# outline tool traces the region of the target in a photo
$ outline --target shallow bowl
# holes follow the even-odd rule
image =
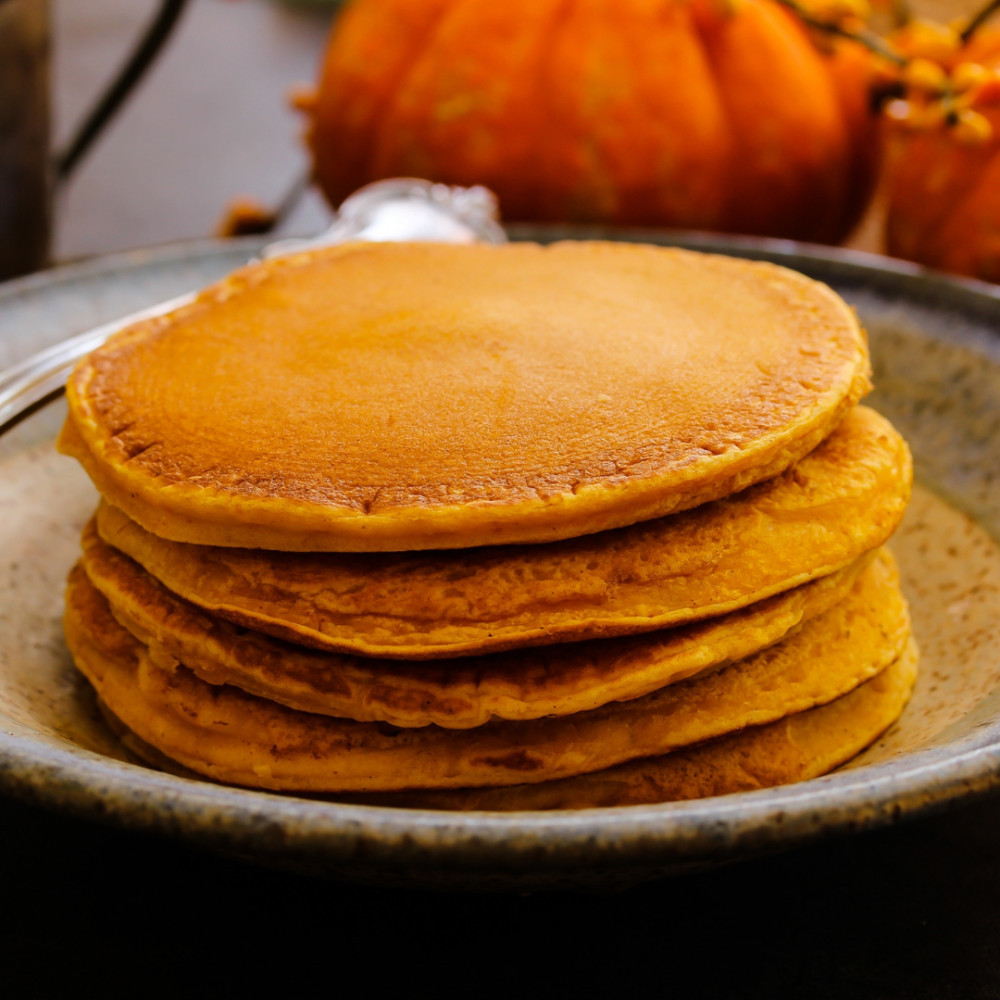
[[[521,228],[514,236],[541,239],[588,237],[633,238],[775,261],[830,283],[854,305],[870,334],[877,388],[869,402],[895,422],[914,450],[919,489],[893,548],[901,563],[922,651],[922,673],[914,697],[897,726],[849,766],[821,779],[773,789],[681,803],[560,813],[462,814],[356,806],[229,788],[161,773],[132,761],[104,725],[89,690],[72,669],[60,628],[63,580],[78,548],[78,532],[96,502],[92,487],[74,463],[54,454],[52,444],[64,411],[61,400],[39,408],[0,440],[0,790],[33,802],[122,826],[153,831],[265,864],[383,884],[518,889],[626,884],[734,860],[824,836],[872,827],[939,808],[1000,785],[1000,551],[994,541],[1000,526],[1000,290],[993,286],[936,276],[913,266],[866,255],[772,241],[688,235]],[[0,368],[99,323],[211,282],[251,257],[257,242],[201,243],[111,257],[0,285]]]

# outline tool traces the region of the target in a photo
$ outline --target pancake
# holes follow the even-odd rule
[[[693,799],[755,790],[815,778],[834,770],[869,746],[898,719],[912,692],[917,673],[917,649],[912,639],[900,657],[888,668],[844,696],[829,703],[779,720],[657,757],[632,761],[605,770],[546,783],[492,788],[418,791],[348,796],[344,800],[358,804],[451,810],[521,811],[629,806]],[[139,755],[156,764],[164,762],[150,746],[132,746]]]
[[[83,566],[89,579],[108,600],[114,617],[148,648],[152,661],[171,670],[179,661],[209,684],[225,683],[294,709],[363,721],[380,721],[407,728],[432,724],[447,728],[471,728],[495,719],[525,720],[591,710],[609,702],[637,698],[669,684],[741,659],[767,647],[844,598],[869,560],[866,556],[841,571],[710,622],[621,639],[597,640],[451,660],[441,664],[378,660],[305,649],[236,626],[174,596],[133,561],[99,540],[91,523],[83,534]]]
[[[59,446],[80,460],[104,496],[155,535],[187,543],[300,551],[400,551],[553,541],[628,525],[702,504],[778,474],[815,447],[869,388],[867,341],[851,310],[830,288],[775,265],[643,245],[573,242],[549,247],[370,243],[337,246],[253,264],[203,292],[194,303],[121,332],[79,364],[66,388],[70,412]]]
[[[458,811],[516,811],[616,807],[671,802],[757,790],[819,777],[847,762],[878,739],[898,718],[911,695],[917,674],[917,648],[912,639],[901,656],[885,670],[839,699],[769,724],[754,727],[664,755],[632,761],[605,770],[550,782],[476,789],[410,790],[399,792],[340,795],[338,801],[364,805]],[[122,742],[135,756],[159,769],[194,779],[202,776],[177,764],[131,732],[102,702],[98,702],[103,716]]]
[[[820,446],[779,477],[698,509],[618,530],[545,545],[486,548],[459,553],[343,555],[264,552],[168,542],[142,529],[117,509],[103,505],[97,516],[101,538],[132,557],[177,595],[239,624],[312,647],[381,657],[415,659],[436,658],[651,631],[730,612],[847,566],[886,541],[899,523],[909,497],[913,469],[906,444],[886,420],[866,407],[855,407]]]
[[[761,725],[836,699],[877,674],[901,655],[909,636],[909,620],[892,561],[879,559],[863,572],[846,598],[779,643],[722,670],[665,687],[645,697],[563,717],[521,722],[499,721],[468,730],[402,729],[379,723],[355,722],[291,710],[231,687],[206,684],[181,664],[167,670],[153,661],[146,647],[116,622],[104,597],[91,585],[80,565],[72,571],[67,592],[65,630],[75,662],[113,713],[141,739],[184,766],[221,782],[281,790],[326,792],[493,786],[555,780],[606,768],[628,760],[657,755],[753,725]]]

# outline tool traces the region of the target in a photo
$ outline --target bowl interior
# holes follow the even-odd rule
[[[969,285],[928,279],[840,256],[806,256],[763,243],[710,246],[780,260],[830,282],[856,307],[870,335],[877,389],[866,402],[888,416],[906,437],[914,453],[918,483],[909,512],[891,546],[900,563],[921,654],[921,673],[914,696],[899,723],[838,775],[805,784],[797,801],[808,802],[808,785],[843,798],[840,815],[849,815],[859,787],[848,775],[902,773],[919,761],[932,761],[932,780],[947,784],[950,749],[967,748],[973,736],[981,746],[1000,747],[1000,546],[1000,464],[995,443],[1000,425],[1000,343],[995,335],[1000,303]],[[32,757],[52,751],[93,771],[94,762],[108,761],[110,769],[94,795],[117,796],[127,804],[130,784],[147,770],[128,756],[102,722],[87,684],[74,672],[61,635],[62,583],[77,554],[79,532],[96,504],[97,494],[75,462],[55,453],[54,440],[66,408],[60,400],[31,415],[0,440],[0,748],[8,772],[36,785],[36,795],[58,806],[61,792],[45,790],[51,771],[31,777]],[[187,253],[170,252],[133,261],[144,301],[134,302],[137,282],[121,262],[0,289],[0,330],[8,361],[125,311],[209,281],[233,266],[245,250],[207,246]],[[638,838],[656,834],[662,851],[669,851],[670,816],[686,817],[719,852],[711,831],[740,813],[737,800],[754,799],[753,824],[767,821],[767,792],[690,804],[611,812]],[[323,815],[324,822],[353,821],[365,810],[205,786],[233,809],[294,801],[298,823]],[[506,833],[546,839],[549,846],[574,835],[567,825],[539,813],[503,818]],[[449,826],[450,843],[481,834],[500,819],[485,816],[459,827]],[[163,777],[172,794],[183,798],[201,783]],[[393,820],[401,826],[449,822],[426,813]],[[594,810],[577,833],[601,829],[602,819]],[[27,320],[38,314],[49,317],[43,339]]]

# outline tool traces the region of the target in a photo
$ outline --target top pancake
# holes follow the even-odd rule
[[[175,541],[299,551],[392,551],[554,540],[626,525],[700,504],[779,473],[814,447],[869,387],[866,340],[851,311],[829,288],[781,267],[665,248],[611,243],[566,243],[554,245],[464,246],[416,244],[351,244],[250,265],[173,314],[131,326],[79,364],[68,385],[70,416],[60,445],[81,460],[103,494],[149,531]]]

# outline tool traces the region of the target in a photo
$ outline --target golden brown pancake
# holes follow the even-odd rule
[[[887,421],[870,409],[857,406],[820,446],[779,477],[692,511],[613,531],[545,545],[478,549],[459,553],[345,555],[262,552],[168,542],[142,529],[118,510],[104,505],[97,516],[101,537],[133,558],[176,594],[234,622],[302,644],[378,657],[421,659],[647,631],[727,613],[842,568],[883,543],[898,526],[909,496],[912,472],[907,446]]]
[[[870,557],[864,557],[841,571],[706,623],[620,639],[596,640],[451,660],[443,664],[377,660],[302,648],[235,626],[173,595],[133,561],[99,540],[91,523],[83,535],[83,566],[90,580],[108,600],[115,618],[146,646],[153,661],[170,669],[179,661],[208,683],[225,683],[295,709],[363,721],[381,721],[405,728],[433,724],[447,728],[471,728],[495,718],[524,720],[591,710],[609,702],[637,698],[668,684],[744,658],[772,644],[846,596]]]
[[[908,617],[892,561],[879,559],[863,572],[846,598],[783,641],[718,672],[665,687],[645,697],[563,717],[524,721],[498,721],[467,730],[401,729],[380,723],[354,722],[291,710],[231,687],[206,684],[180,664],[169,671],[153,661],[146,647],[115,621],[105,600],[78,565],[70,575],[65,621],[67,639],[75,661],[113,713],[141,739],[184,766],[220,781],[263,788],[326,792],[493,786],[555,780],[610,767],[628,760],[657,755],[753,725],[762,725],[838,698],[884,669],[901,654],[910,634]]]
[[[59,445],[82,462],[103,495],[148,530],[162,537],[191,543],[304,551],[393,551],[552,541],[644,521],[719,498],[781,472],[816,446],[869,387],[866,339],[849,307],[825,285],[774,265],[651,246],[577,242],[548,247],[371,243],[334,247],[251,265],[202,293],[194,304],[126,329],[81,362],[68,383],[70,415]]]
[[[828,773],[865,749],[898,719],[912,692],[917,673],[917,649],[912,639],[900,657],[888,668],[839,699],[766,725],[752,727],[702,744],[660,756],[633,761],[601,771],[550,782],[493,788],[409,791],[344,797],[350,802],[386,806],[454,810],[519,811],[627,806],[685,800],[760,789],[810,779]],[[133,747],[149,760],[152,747]]]

